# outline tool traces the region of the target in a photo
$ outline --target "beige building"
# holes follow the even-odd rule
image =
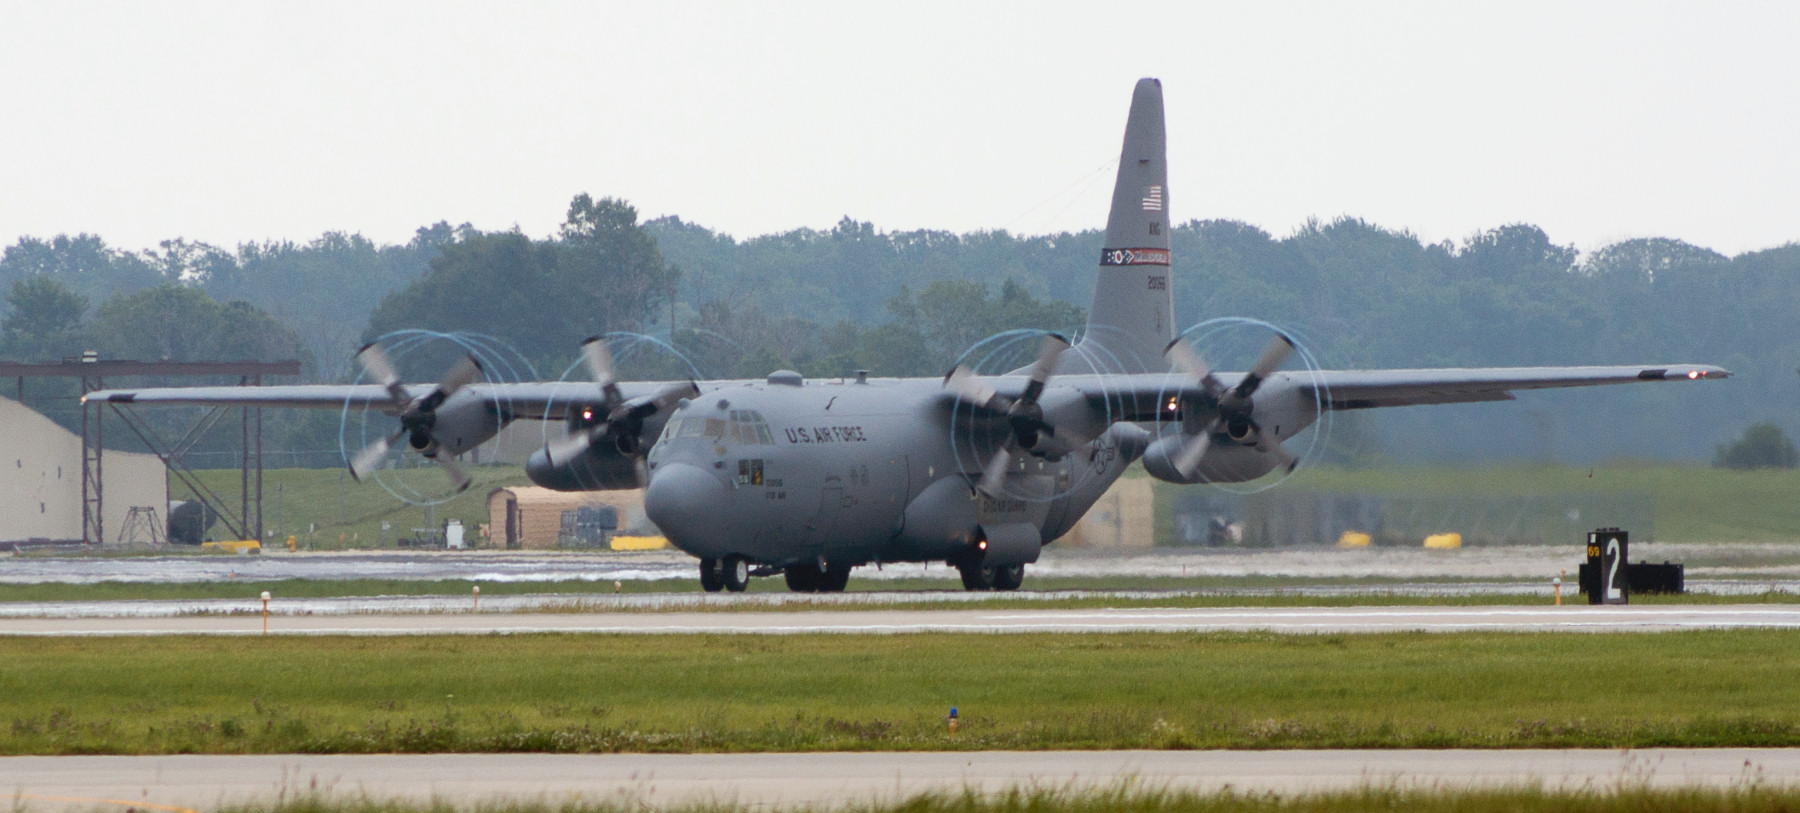
[[[68,431],[41,414],[13,400],[0,397],[0,546],[9,541],[47,540],[78,541],[82,539],[81,437]],[[116,544],[132,507],[152,507],[165,532],[169,505],[166,470],[155,455],[107,450],[102,455],[103,530],[106,544]],[[4,466],[4,460],[14,461],[11,467]],[[149,539],[126,540],[145,543]]]
[[[562,512],[585,507],[610,506],[618,510],[621,533],[652,535],[660,534],[643,514],[643,489],[607,491],[566,492],[531,486],[497,488],[488,495],[490,545],[497,548],[514,549],[541,549],[555,547],[560,539]]]
[[[1155,543],[1153,488],[1151,479],[1147,477],[1119,478],[1058,544],[1074,547],[1152,547]]]

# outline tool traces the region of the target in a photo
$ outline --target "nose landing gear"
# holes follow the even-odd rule
[[[1022,584],[1024,576],[1024,564],[1005,566],[985,566],[977,561],[966,560],[956,563],[964,588],[971,591],[994,590],[1008,591],[1017,590]]]
[[[702,559],[699,566],[700,583],[706,592],[717,592],[724,590],[731,592],[743,592],[747,587],[750,569],[748,560],[741,556],[735,554],[719,559]]]

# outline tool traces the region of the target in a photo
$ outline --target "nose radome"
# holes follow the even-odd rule
[[[644,507],[647,515],[672,543],[688,553],[704,558],[716,558],[728,554],[729,531],[726,521],[728,489],[714,476],[700,468],[685,464],[672,464],[659,467],[653,472],[646,491]]]

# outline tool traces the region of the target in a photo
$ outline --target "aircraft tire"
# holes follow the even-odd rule
[[[1024,577],[1024,564],[1010,566],[990,568],[992,589],[996,590],[1007,591],[1017,590],[1022,584]]]
[[[993,590],[993,569],[984,567],[978,562],[964,562],[956,563],[964,588],[969,591]]]
[[[733,554],[723,558],[720,573],[720,577],[725,589],[730,592],[742,592],[747,588],[749,564],[747,559],[739,555]]]
[[[809,565],[803,564],[790,566],[784,569],[784,579],[791,592],[811,593],[819,591],[819,570]]]
[[[721,576],[720,562],[716,559],[702,559],[699,564],[700,582],[704,592],[719,592],[725,586]]]
[[[817,588],[818,592],[842,592],[846,589],[851,570],[851,566],[839,565],[830,565],[826,571],[818,574]]]

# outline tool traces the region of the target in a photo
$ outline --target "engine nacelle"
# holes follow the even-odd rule
[[[470,450],[496,436],[502,425],[501,417],[491,404],[465,390],[451,397],[431,414],[428,427],[419,427],[410,433],[407,441],[414,450],[428,457],[442,454],[454,457]]]
[[[636,489],[642,486],[638,473],[639,458],[622,453],[614,442],[597,442],[588,446],[585,453],[565,462],[552,464],[547,449],[538,449],[527,459],[526,472],[531,482],[543,487],[561,491],[618,490]]]
[[[1249,481],[1264,476],[1286,462],[1280,455],[1261,451],[1253,446],[1246,446],[1223,439],[1216,438],[1203,456],[1192,477],[1184,476],[1172,462],[1186,440],[1182,435],[1171,435],[1159,439],[1150,445],[1142,459],[1146,471],[1158,479],[1168,482],[1187,484],[1206,482],[1216,483]]]

